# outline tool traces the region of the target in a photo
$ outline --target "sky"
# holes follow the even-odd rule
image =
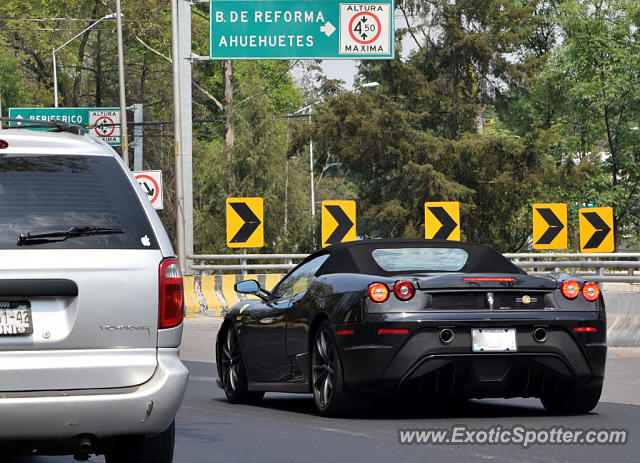
[[[324,60],[321,66],[325,74],[332,79],[340,79],[346,82],[345,87],[348,90],[353,90],[353,85],[354,77],[357,71],[357,65],[358,61],[352,60]],[[415,50],[416,47],[414,42],[406,35],[402,41],[402,57],[406,58],[411,51]],[[395,28],[405,28],[407,23],[404,18],[396,13],[394,20]],[[413,19],[413,16],[408,16]]]
[[[346,82],[345,89],[351,90],[353,86],[354,77],[357,72],[357,61],[353,60],[324,60],[322,63],[322,68],[327,77],[334,79],[340,79]]]

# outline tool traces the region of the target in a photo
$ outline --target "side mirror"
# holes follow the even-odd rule
[[[241,282],[236,283],[234,287],[235,291],[242,294],[249,294],[259,296],[260,294],[260,287],[259,283],[255,280],[246,280]]]

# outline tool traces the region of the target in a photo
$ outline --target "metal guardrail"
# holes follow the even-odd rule
[[[544,275],[553,272],[564,272],[597,282],[607,282],[640,283],[640,274],[635,274],[640,267],[640,253],[621,253],[507,253],[503,255],[508,258],[514,263],[534,275]]]
[[[305,258],[309,254],[218,254],[216,255],[198,255],[188,256],[186,257],[194,262],[189,268],[193,271],[198,271],[202,273],[217,271],[241,271],[244,275],[250,270],[289,270],[295,267],[299,261]],[[247,260],[276,260],[285,261],[282,263],[254,264],[248,264]],[[227,261],[234,260],[239,261],[239,264],[205,264],[198,262],[217,261]]]
[[[597,282],[613,282],[640,283],[640,253],[595,253],[591,254],[573,253],[508,253],[503,255],[520,267],[535,275],[544,275],[553,272],[564,272]],[[217,272],[241,271],[244,275],[249,271],[283,270],[287,271],[294,267],[301,260],[305,258],[308,254],[211,254],[209,255],[194,255],[186,257],[191,261],[190,270],[197,274],[209,274]],[[237,264],[231,264],[209,263],[221,261],[237,261]],[[255,260],[271,262],[251,264],[246,262]]]

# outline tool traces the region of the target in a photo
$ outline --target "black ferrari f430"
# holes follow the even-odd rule
[[[254,279],[236,283],[236,292],[259,297],[241,301],[228,311],[217,337],[216,351],[219,385],[231,402],[258,402],[266,392],[312,393],[319,412],[325,416],[343,415],[362,408],[373,395],[419,399],[440,398],[538,397],[550,413],[587,413],[597,405],[602,388],[606,354],[606,322],[603,298],[597,285],[565,274],[542,277],[529,275],[493,249],[484,245],[449,241],[380,239],[334,245],[309,255],[268,293]]]

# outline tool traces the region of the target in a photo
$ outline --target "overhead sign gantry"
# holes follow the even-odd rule
[[[393,34],[394,28],[393,19],[394,5],[393,0],[374,1],[342,2],[334,0],[281,0],[261,1],[239,0],[210,0],[210,59],[394,59]]]

